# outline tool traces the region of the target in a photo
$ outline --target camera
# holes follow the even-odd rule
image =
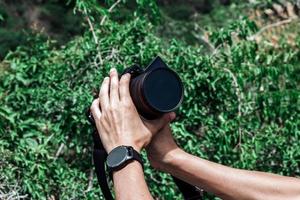
[[[180,105],[183,99],[183,91],[184,91],[182,82],[179,76],[165,64],[165,62],[158,56],[144,69],[138,65],[134,65],[125,69],[119,76],[119,78],[123,75],[127,73],[131,73],[130,87],[129,85],[130,94],[139,114],[144,118],[150,120],[156,119],[160,117],[165,113],[171,112],[176,110]],[[88,109],[87,116],[90,122],[94,125],[94,121],[92,115]]]

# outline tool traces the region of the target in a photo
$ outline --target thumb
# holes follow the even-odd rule
[[[163,116],[158,119],[153,120],[149,120],[145,121],[146,125],[150,130],[151,132],[155,134],[157,132],[161,129],[167,124],[174,120],[176,116],[177,115],[173,112],[169,112],[171,113],[167,113],[163,115]]]

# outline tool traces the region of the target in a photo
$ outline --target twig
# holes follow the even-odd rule
[[[95,31],[90,19],[86,13],[86,19],[88,23],[93,36],[95,43],[98,44],[98,39],[95,33]]]
[[[223,45],[222,44],[218,45],[215,49],[214,47],[214,50],[210,56],[210,58],[212,58],[217,54],[219,50]]]
[[[192,35],[199,40],[205,43],[209,48],[212,53],[213,51],[214,53],[215,49],[214,45],[211,44],[209,40],[205,37],[195,33],[196,32],[192,32]]]
[[[227,68],[223,68],[224,70],[225,71],[229,73],[233,80],[233,83],[236,90],[235,89],[235,93],[238,99],[238,102],[242,102],[241,101],[241,99],[240,92],[241,94],[238,84],[237,79],[231,70]],[[239,103],[238,108],[238,117],[242,116],[241,115],[241,104]]]
[[[4,177],[1,176],[0,179],[0,199],[8,199],[6,200],[13,199],[25,199],[29,196],[26,194],[27,195],[23,195],[19,194],[21,190],[21,188],[17,182],[14,184],[10,184],[6,181]]]
[[[61,144],[56,153],[55,156],[54,160],[56,160],[60,155],[63,150],[63,149],[65,145],[66,144],[62,143]]]
[[[96,65],[96,61],[95,61],[98,57],[101,65],[103,64],[103,60],[101,54],[101,52],[99,48],[99,41],[95,31],[94,27],[86,10],[85,8],[84,10],[84,14],[86,15],[85,17],[87,21],[93,36],[95,44],[97,45],[97,49],[98,53],[96,57],[95,58],[94,62]],[[96,66],[98,66],[97,64]]]
[[[109,13],[111,13],[114,8],[121,2],[121,0],[117,0],[108,10]],[[100,24],[101,25],[103,25],[107,17],[107,15],[104,15],[104,16],[101,21]]]
[[[238,144],[237,143],[236,147],[240,147],[242,138],[242,132],[240,126],[240,119],[242,114],[241,111],[241,98],[242,100],[241,93],[240,88],[239,88],[236,76],[235,76],[231,70],[227,68],[223,68],[224,70],[224,71],[228,72],[230,76],[231,76],[233,80],[233,84],[235,89],[235,93],[237,97],[238,105],[238,112],[237,116],[238,120],[238,124],[239,128],[238,126],[239,139]]]
[[[161,184],[161,180],[160,182],[159,180],[155,178],[153,174],[150,174],[150,176],[151,180],[158,184]]]
[[[89,192],[93,187],[93,182],[94,172],[92,168],[90,170],[88,181],[88,186],[86,190],[85,191],[85,192]]]
[[[97,47],[98,53],[94,61],[96,65],[96,59],[99,58],[100,65],[103,65],[103,61],[101,53],[99,46],[98,44],[98,49]]]
[[[83,10],[85,17],[85,18],[87,21],[89,26],[94,38],[95,43],[98,44],[98,38],[95,32],[94,26],[93,25],[91,21],[87,11],[85,7],[84,10],[84,12]]]
[[[97,68],[98,66],[98,62],[97,64],[96,60],[99,59],[100,65],[103,65],[103,61],[101,51],[99,45],[99,40],[97,36],[93,25],[91,21],[90,17],[89,17],[86,9],[84,9],[84,14],[87,16],[85,17],[87,21],[93,36],[95,44],[97,45],[97,50],[98,52],[94,60],[94,64]],[[121,0],[117,0],[108,10],[109,13],[111,13],[114,8],[121,2]],[[103,25],[107,17],[105,14],[101,20],[100,25]]]
[[[256,34],[253,35],[248,37],[247,39],[250,40],[254,40],[261,34],[267,30],[275,27],[287,24],[292,22],[296,19],[292,18],[290,18],[285,20],[284,20],[265,26],[259,30]]]

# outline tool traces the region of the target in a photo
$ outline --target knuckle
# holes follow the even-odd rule
[[[151,131],[147,131],[146,133],[145,131],[144,140],[145,142],[149,143],[151,139],[152,135]]]
[[[128,101],[124,100],[123,103],[122,103],[124,107],[130,107],[130,103]]]
[[[116,112],[117,108],[117,106],[116,105],[112,105],[108,107],[110,108],[108,109],[110,113],[112,113]]]
[[[104,124],[103,123],[105,116],[101,116],[99,120],[100,124]]]
[[[97,100],[94,100],[91,105],[90,107],[90,111],[93,112],[97,109]]]
[[[103,112],[101,115],[100,121],[101,120],[105,120],[103,119],[107,118],[107,112]]]
[[[127,109],[131,109],[132,105],[132,103],[128,101],[124,101],[123,105],[125,109],[126,108]]]
[[[103,126],[106,120],[106,114],[105,116],[101,116],[99,120],[101,126]]]
[[[90,107],[90,111],[93,112],[94,110],[95,109],[93,103]]]
[[[133,106],[133,103],[131,99],[129,98],[124,98],[123,104],[127,106],[131,106],[129,107]]]
[[[94,99],[91,105],[91,107],[92,107],[97,104],[97,99]]]
[[[100,121],[101,118],[96,115],[97,116],[93,116],[93,117],[95,121],[95,122]]]

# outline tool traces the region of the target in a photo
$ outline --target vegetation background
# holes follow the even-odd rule
[[[101,195],[92,166],[91,149],[91,128],[84,115],[84,110],[91,104],[93,91],[98,89],[102,79],[112,66],[121,70],[135,63],[145,66],[157,55],[162,56],[169,66],[179,73],[185,84],[184,102],[178,112],[177,120],[172,125],[174,136],[179,145],[188,152],[219,163],[238,168],[270,172],[290,176],[300,176],[300,46],[300,1],[266,0],[251,0],[247,1],[227,0],[158,0],[119,0],[115,1],[79,0],[60,1],[56,0],[33,0],[29,1],[13,0],[0,0],[0,175],[0,199],[98,199]],[[153,170],[147,161],[145,171],[148,184],[155,199],[182,199],[170,176]],[[205,199],[218,199],[212,194],[204,193]]]

